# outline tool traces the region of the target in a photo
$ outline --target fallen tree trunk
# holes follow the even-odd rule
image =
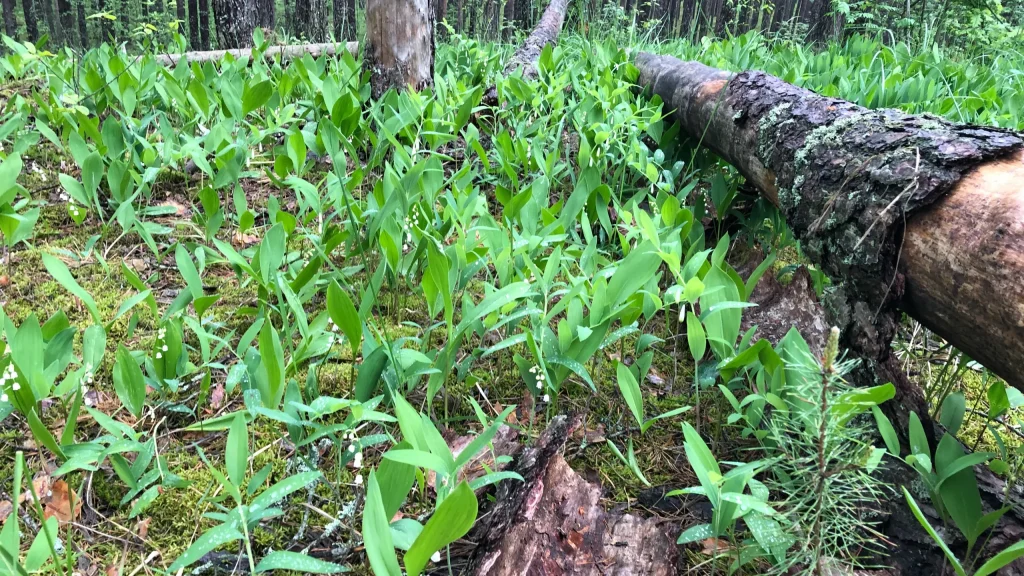
[[[640,83],[659,95],[686,133],[733,164],[763,195],[779,206],[808,256],[841,284],[824,299],[830,322],[843,328],[844,345],[873,364],[872,371],[897,381],[902,377],[889,348],[902,309],[1016,387],[1024,389],[1024,288],[1024,186],[1024,142],[1018,134],[1002,129],[955,124],[930,115],[914,116],[891,110],[870,110],[839,99],[823,97],[756,70],[734,74],[666,56],[641,53],[636,57]],[[923,407],[921,396],[904,386],[899,392],[904,411]]]
[[[534,29],[524,42],[511,57],[504,70],[506,78],[520,68],[525,79],[536,79],[538,74],[536,66],[544,47],[549,44],[555,44],[560,33],[568,6],[568,0],[551,0]],[[484,96],[484,102],[497,102],[497,88],[492,86]]]
[[[358,42],[350,42],[346,43],[329,43],[271,46],[263,52],[264,56],[271,57],[278,55],[284,60],[300,57],[306,54],[317,57],[323,54],[330,55],[339,54],[342,49],[354,55],[358,55]],[[179,54],[161,54],[156,56],[157,62],[166,66],[175,66],[183,57],[188,62],[197,62],[220,61],[229,53],[237,59],[252,57],[252,48],[237,49],[187,52]]]

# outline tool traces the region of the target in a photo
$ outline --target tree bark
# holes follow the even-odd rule
[[[760,72],[748,71],[736,75],[670,57],[641,53],[636,57],[640,83],[660,95],[683,129],[734,165],[765,196],[778,205],[808,256],[840,283],[825,299],[831,322],[843,329],[843,345],[870,362],[879,373],[899,379],[899,370],[889,347],[902,309],[1016,387],[1024,388],[1024,295],[1024,185],[1024,142],[1018,134],[1001,129],[954,124],[932,116],[912,116],[892,110],[868,110],[843,100],[822,97]],[[918,404],[911,389],[903,389]]]
[[[74,43],[74,13],[71,5],[70,0],[57,0],[57,11],[61,32],[62,39],[65,44],[70,45]]]
[[[198,5],[199,37],[200,41],[199,46],[202,50],[210,50],[210,25],[209,0],[198,0]]]
[[[86,11],[86,4],[87,0],[76,0],[79,40],[79,46],[84,50],[88,48],[89,46],[88,23]]]
[[[677,573],[678,546],[656,519],[646,519],[627,514],[608,513],[600,504],[601,488],[586,481],[570,468],[560,454],[573,428],[564,415],[554,418],[535,446],[523,449],[511,468],[523,477],[524,482],[503,482],[498,486],[493,505],[481,518],[471,535],[478,542],[463,573],[471,575],[506,576],[526,574],[554,574],[578,576],[597,576],[606,574],[664,576]]]
[[[186,29],[187,16],[186,15],[185,0],[175,0],[176,15],[176,19],[178,22],[178,33],[183,35],[187,34]]]
[[[2,0],[2,4],[5,34],[13,39],[17,39],[17,19],[15,13],[15,6],[14,0]]]
[[[343,49],[354,55],[358,54],[358,43],[353,42],[342,44],[329,43],[323,44],[311,44],[284,46],[270,46],[263,54],[267,59],[279,56],[284,60],[302,56],[308,53],[315,58],[323,54],[330,55],[338,54]],[[251,49],[233,49],[231,50],[201,51],[188,52],[181,54],[162,54],[156,56],[157,62],[165,66],[174,66],[183,58],[188,62],[199,62],[218,61],[222,59],[229,53],[236,59],[250,58],[252,54]]]
[[[214,0],[214,12],[219,48],[226,49],[243,48],[252,46],[252,33],[257,23],[256,0]]]
[[[274,0],[256,0],[257,12],[257,26],[261,27],[269,31],[273,31],[276,26],[276,6]]]
[[[298,25],[297,32],[301,32],[307,41],[314,43],[322,43],[328,40],[328,21],[326,0],[295,0],[295,20]]]
[[[367,0],[366,11],[366,48],[364,56],[364,66],[371,74],[370,84],[373,97],[378,98],[389,89],[408,86],[415,90],[433,86],[434,56],[434,13],[431,0]]]
[[[22,6],[28,40],[33,42],[37,41],[39,37],[38,26],[36,20],[37,16],[33,8],[33,0],[22,0]]]
[[[200,30],[199,17],[199,0],[188,0],[188,20],[190,47],[197,50],[201,48]],[[177,0],[184,3],[187,0]]]

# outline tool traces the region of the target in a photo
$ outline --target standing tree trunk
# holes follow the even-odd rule
[[[188,9],[188,20],[190,45],[192,49],[201,49],[199,14],[199,0],[188,0],[189,4]],[[184,3],[187,0],[177,0]]]
[[[218,41],[218,47],[222,49],[228,49],[250,47],[252,43],[252,33],[256,25],[257,14],[255,0],[214,0],[214,12]]]
[[[36,19],[36,14],[34,13],[32,0],[22,0],[23,13],[26,25],[28,40],[34,42],[38,39],[39,35]]]
[[[42,8],[42,12],[47,28],[48,33],[50,37],[50,43],[57,42],[59,43],[61,35],[61,31],[54,12],[53,0],[39,0],[39,4]]]
[[[2,4],[5,34],[10,37],[16,39],[17,37],[17,21],[15,13],[15,6],[14,0],[2,0]]]
[[[79,45],[83,50],[89,48],[88,24],[86,10],[86,4],[87,0],[76,0],[78,21],[79,39]]]
[[[267,30],[273,31],[276,26],[276,6],[274,0],[256,0],[257,14],[257,25]]]
[[[308,42],[319,43],[327,41],[328,37],[328,21],[326,0],[296,0],[294,20],[297,26],[296,32],[301,32]]]
[[[175,0],[176,18],[178,22],[178,32],[181,34],[186,34],[186,21],[185,0]]]
[[[59,22],[61,40],[64,44],[69,45],[73,44],[74,28],[74,13],[69,0],[57,0],[57,15]]]
[[[364,66],[371,74],[371,92],[374,98],[378,98],[391,88],[411,87],[414,91],[433,86],[434,56],[434,12],[430,0],[367,0],[366,13],[366,47],[364,57]]]
[[[210,25],[209,4],[209,0],[198,0],[199,29],[200,49],[205,50],[210,50]]]
[[[333,13],[334,32],[335,40],[356,40],[356,31],[355,12],[356,14],[355,0],[333,0]]]

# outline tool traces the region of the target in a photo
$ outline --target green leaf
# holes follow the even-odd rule
[[[707,346],[707,339],[702,324],[695,314],[691,311],[687,311],[686,317],[687,335],[688,346],[695,361],[699,361],[705,355]]]
[[[362,336],[362,321],[348,294],[338,285],[336,281],[332,281],[328,287],[327,304],[328,312],[333,322],[342,330],[349,342],[351,349],[353,362],[358,355]]]
[[[132,354],[120,343],[116,353],[116,362],[113,374],[115,392],[126,409],[137,418],[141,416],[145,405],[146,385],[142,371]]]
[[[677,540],[677,544],[682,545],[705,540],[714,537],[714,532],[710,524],[700,524],[689,528],[682,533]]]
[[[900,446],[897,433],[887,416],[883,413],[879,407],[875,406],[871,408],[879,431],[886,445],[887,450],[894,456],[900,457]]]
[[[405,566],[409,576],[418,576],[427,564],[431,555],[468,533],[477,517],[478,505],[476,495],[464,480],[455,489],[441,504],[425,525],[423,530],[404,557]]]
[[[253,111],[265,105],[272,95],[274,90],[274,85],[269,79],[252,85],[246,85],[243,91],[242,101],[243,109],[243,115],[247,115]]]
[[[360,402],[365,402],[373,396],[388,361],[388,357],[386,351],[386,347],[382,345],[371,352],[359,366],[358,374],[356,379],[355,394],[356,399]]]
[[[1004,549],[982,565],[973,576],[987,576],[996,572],[1003,567],[1024,555],[1024,541],[1020,541]]]
[[[379,485],[375,473],[371,471],[367,485],[367,491],[363,514],[362,530],[364,544],[368,560],[373,571],[376,576],[402,576],[402,572],[395,552],[389,524],[390,519],[385,516]]]
[[[259,351],[261,359],[260,371],[265,381],[265,389],[260,390],[263,405],[268,408],[277,409],[280,405],[285,389],[285,367],[282,346],[278,335],[271,322],[267,321],[263,325],[259,337]]]
[[[28,412],[27,416],[31,432],[36,441],[44,446],[48,449],[61,460],[66,460],[66,456],[56,440],[39,418],[34,407]]]
[[[956,392],[946,397],[942,404],[940,412],[940,422],[947,430],[951,434],[956,435],[963,422],[966,409],[965,395],[961,392]]]
[[[416,471],[416,466],[395,460],[385,459],[381,460],[376,471],[386,518],[393,518],[398,511],[408,495],[415,481]],[[395,446],[396,449],[408,449],[412,446],[408,441],[404,441]]]
[[[285,551],[273,551],[265,556],[256,567],[256,573],[270,572],[276,570],[304,573],[327,574],[340,573],[350,571],[346,567],[333,563],[313,558],[305,554]]]
[[[921,454],[927,456],[931,456],[931,450],[922,424],[916,412],[911,412],[909,423],[909,438],[911,454]]]
[[[90,294],[78,284],[65,264],[57,258],[49,254],[41,254],[44,266],[53,278],[59,282],[63,287],[81,300],[90,312],[96,324],[102,324],[102,321],[97,304]]]
[[[449,475],[453,472],[442,457],[432,453],[421,450],[411,449],[392,449],[384,454],[383,457],[385,459],[407,464],[421,468],[425,468],[443,475]]]
[[[941,538],[935,531],[924,516],[917,503],[906,488],[902,487],[906,500],[913,514],[920,524],[941,549],[952,566],[958,576],[966,576],[964,569],[956,557]],[[978,576],[981,572],[980,572],[974,576]]]
[[[505,422],[507,418],[516,407],[515,405],[511,405],[495,418],[490,426],[480,434],[475,437],[459,454],[455,460],[456,467],[460,468],[465,465],[481,450],[491,441],[499,429]]]
[[[169,567],[169,572],[173,573],[197,561],[209,552],[225,544],[243,539],[243,534],[236,528],[236,522],[218,525],[203,534]]]
[[[618,362],[616,369],[617,380],[619,388],[628,406],[638,423],[642,426],[644,419],[644,414],[642,394],[638,382],[630,370],[625,364]]]
[[[237,486],[242,486],[244,479],[248,462],[248,433],[245,419],[241,414],[237,414],[230,428],[225,449],[225,462],[229,479]]]
[[[317,471],[310,471],[297,474],[284,479],[265,490],[252,500],[249,506],[250,511],[254,513],[268,508],[294,492],[305,487],[316,480],[321,476],[321,472]]]

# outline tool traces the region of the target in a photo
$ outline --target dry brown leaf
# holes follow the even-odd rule
[[[152,518],[147,517],[139,521],[136,526],[136,531],[140,539],[145,540],[148,534],[148,529]]]
[[[10,515],[13,510],[13,506],[12,502],[8,500],[3,500],[5,501],[0,501],[0,522],[3,522]]]
[[[43,496],[42,499],[45,505],[44,514],[44,520],[55,516],[61,524],[73,521],[77,519],[81,513],[82,503],[77,494],[62,480],[58,479],[51,484],[50,490],[48,496]]]
[[[210,391],[210,406],[215,411],[219,409],[223,402],[225,394],[224,383],[220,381],[214,383]]]
[[[115,564],[108,567],[105,572],[106,576],[119,576],[120,572],[118,565]]]
[[[188,213],[188,208],[180,203],[172,199],[168,199],[158,205],[158,207],[169,207],[175,209],[175,216],[186,216]]]
[[[250,246],[255,244],[259,242],[260,238],[255,235],[236,232],[233,237],[233,243],[237,245],[246,246]]]
[[[703,554],[712,556],[726,552],[731,549],[728,541],[716,538],[709,538],[702,541],[702,552]]]

